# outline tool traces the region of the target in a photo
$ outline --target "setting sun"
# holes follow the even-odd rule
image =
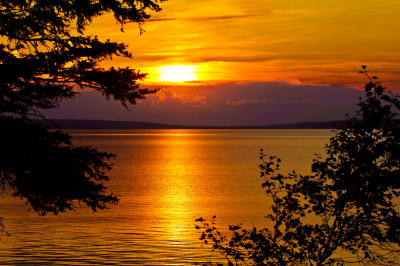
[[[171,66],[164,66],[159,68],[160,77],[159,78],[161,81],[178,82],[190,81],[197,80],[197,75],[196,73],[197,67],[192,65],[173,65]]]

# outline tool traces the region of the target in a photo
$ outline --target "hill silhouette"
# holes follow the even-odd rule
[[[176,125],[154,123],[146,122],[124,121],[94,120],[61,119],[54,119],[50,122],[45,120],[33,120],[34,123],[45,125],[51,128],[72,129],[330,129],[343,127],[346,121],[328,121],[324,122],[320,121],[282,124],[245,126],[198,126]]]

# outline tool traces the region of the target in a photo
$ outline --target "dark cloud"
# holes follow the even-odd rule
[[[196,17],[176,18],[153,18],[146,21],[152,22],[165,21],[173,21],[177,20],[190,21],[207,21],[224,20],[237,19],[253,17],[258,16],[260,15],[251,14],[247,14],[249,15],[237,15],[217,16],[208,16]]]
[[[160,54],[161,55],[133,55],[133,59],[135,60],[148,61],[152,61],[152,62],[156,61],[160,61],[168,59],[170,59],[175,56],[168,55],[164,55]]]
[[[332,86],[294,84],[284,82],[258,82],[254,83],[234,84],[214,86],[166,86],[159,94],[150,96],[147,100],[140,102],[135,106],[131,106],[129,111],[122,107],[120,103],[113,101],[108,102],[100,95],[94,91],[84,92],[74,100],[63,102],[60,109],[48,111],[48,115],[53,118],[75,118],[142,121],[188,125],[264,125],[280,123],[288,123],[306,121],[323,121],[344,119],[346,113],[353,113],[358,102],[358,98],[363,95],[363,91],[357,89]]]
[[[269,56],[271,55],[263,56],[258,55],[256,56],[236,55],[232,55],[234,56],[222,56],[202,57],[192,59],[192,62],[264,62],[272,60],[281,59],[279,56]]]
[[[190,60],[191,63],[212,62],[264,62],[278,59],[282,60],[282,57],[279,57],[279,55],[268,55],[264,56],[260,55],[255,56],[237,55],[231,56],[211,56],[197,57],[193,56]],[[134,55],[134,60],[153,61],[160,61],[176,57],[176,55],[171,55],[167,54],[165,55],[162,54],[158,55]],[[188,53],[197,52],[194,50],[189,50],[188,48]]]

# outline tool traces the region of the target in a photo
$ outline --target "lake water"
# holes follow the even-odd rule
[[[264,217],[268,210],[269,202],[262,189],[259,174],[259,149],[264,148],[264,153],[279,156],[283,161],[281,169],[284,173],[293,170],[303,173],[309,173],[312,160],[316,154],[323,154],[324,145],[333,133],[329,130],[101,130],[76,130],[71,132],[74,144],[89,145],[117,155],[108,185],[108,190],[120,196],[120,203],[107,210],[94,213],[85,208],[55,216],[51,215],[40,217],[25,206],[23,201],[5,197],[0,200],[0,216],[4,217],[6,226],[11,236],[2,238],[0,242],[0,265],[91,265],[95,264],[114,265],[146,264],[151,265],[184,265],[218,260],[218,255],[211,252],[209,246],[203,246],[199,238],[200,234],[194,227],[196,218],[217,216],[217,226],[222,229],[226,229],[228,225],[242,223],[246,226],[266,226]]]

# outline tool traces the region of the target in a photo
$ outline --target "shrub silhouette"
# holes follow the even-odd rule
[[[400,216],[396,208],[395,201],[400,194],[400,123],[395,118],[396,113],[400,108],[400,101],[384,88],[376,77],[368,75],[366,66],[362,66],[362,72],[369,80],[365,87],[366,97],[360,100],[359,109],[355,117],[348,119],[345,127],[336,130],[326,147],[326,155],[315,159],[312,164],[312,175],[302,175],[294,172],[284,175],[279,173],[280,158],[269,156],[260,151],[262,184],[272,201],[271,211],[266,217],[272,224],[271,228],[253,229],[245,229],[240,226],[230,226],[229,230],[234,234],[230,238],[220,233],[215,226],[215,220],[207,221],[202,218],[197,219],[196,229],[203,230],[200,240],[212,244],[212,249],[220,251],[227,257],[230,264],[250,263],[260,265],[295,265],[299,264],[318,265],[350,263],[363,263],[386,264],[398,262],[400,235]]]

